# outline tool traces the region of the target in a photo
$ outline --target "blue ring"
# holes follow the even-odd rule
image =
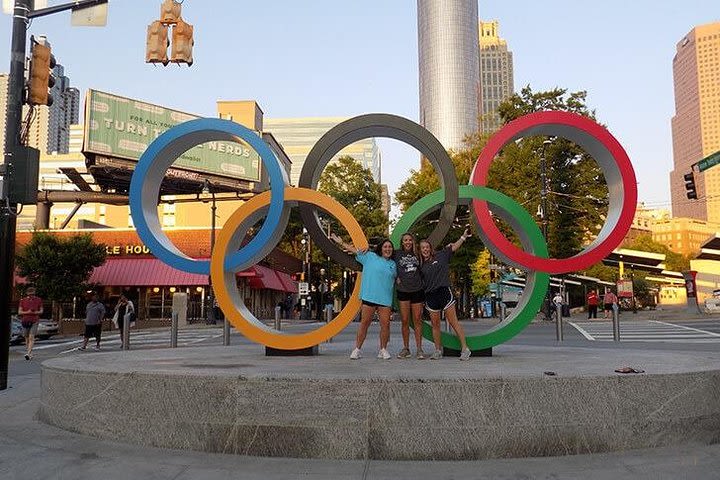
[[[163,133],[149,145],[140,158],[131,179],[129,199],[131,214],[135,227],[140,238],[156,257],[173,268],[192,273],[210,275],[210,262],[206,260],[196,260],[185,255],[173,245],[161,229],[157,212],[157,200],[162,179],[176,158],[190,148],[208,141],[241,139],[248,143],[260,156],[262,162],[268,173],[271,195],[271,199],[266,218],[258,232],[251,241],[225,259],[225,268],[233,272],[256,262],[255,256],[272,240],[280,223],[284,207],[284,191],[287,181],[279,162],[268,146],[254,131],[228,120],[208,118],[200,118],[179,124]],[[144,193],[147,198],[144,203]]]

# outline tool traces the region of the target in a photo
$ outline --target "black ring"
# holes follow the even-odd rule
[[[420,125],[406,118],[389,114],[366,114],[349,119],[332,128],[319,139],[305,159],[297,187],[316,189],[322,172],[332,157],[345,147],[360,140],[377,137],[389,138],[403,142],[415,148],[430,161],[440,175],[440,183],[445,192],[445,200],[438,223],[428,238],[433,245],[440,245],[452,226],[458,205],[459,189],[454,166],[446,150],[433,134]],[[345,253],[325,235],[314,205],[300,204],[299,209],[303,223],[312,239],[326,255],[345,267],[361,271],[361,265],[351,256]]]

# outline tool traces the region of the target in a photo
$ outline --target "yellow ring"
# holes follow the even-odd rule
[[[353,291],[346,305],[333,320],[315,330],[301,334],[290,334],[281,332],[267,326],[261,322],[247,309],[236,286],[235,272],[224,269],[224,260],[229,249],[236,249],[244,236],[243,232],[237,231],[244,223],[270,204],[271,195],[269,190],[252,198],[239,207],[227,221],[218,236],[211,259],[211,277],[217,301],[231,324],[250,340],[274,348],[289,350],[301,349],[317,345],[336,335],[348,325],[358,313],[361,305],[359,295],[361,276],[359,273]],[[314,190],[302,188],[286,187],[284,192],[285,200],[313,204],[335,217],[347,230],[355,246],[359,248],[367,248],[368,242],[358,222],[346,208],[331,197]]]

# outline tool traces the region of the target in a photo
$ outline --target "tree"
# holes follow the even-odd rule
[[[367,238],[382,238],[387,236],[388,224],[388,219],[382,209],[381,187],[373,178],[371,172],[350,156],[342,156],[335,162],[328,165],[323,172],[320,178],[318,190],[332,197],[349,210],[363,228]],[[338,231],[338,224],[333,218],[331,227],[332,231]]]
[[[666,254],[665,264],[668,270],[675,271],[682,271],[689,270],[690,266],[690,259],[669,249],[666,245],[660,243],[653,240],[651,234],[643,234],[630,241],[626,242],[623,246],[625,248],[647,252]]]
[[[471,269],[472,287],[472,292],[474,295],[481,296],[487,294],[489,290],[490,280],[490,272],[489,268],[490,264],[490,252],[487,250],[483,250],[477,256],[477,258]]]
[[[84,294],[88,287],[87,282],[94,268],[104,264],[106,257],[105,244],[95,244],[90,234],[77,235],[64,239],[46,232],[35,232],[28,244],[24,246],[16,258],[18,273],[28,279],[30,283],[36,287],[39,297],[53,301],[53,319],[60,320],[60,303],[69,301],[76,297]]]
[[[541,191],[540,170],[541,158],[544,154],[548,182],[547,205],[548,233],[547,237],[549,252],[552,257],[565,258],[575,255],[598,234],[607,214],[608,192],[602,173],[594,159],[573,142],[557,137],[548,145],[543,144],[547,137],[530,136],[506,146],[499,157],[494,161],[489,174],[488,186],[501,191],[516,200],[532,213],[541,211]],[[526,86],[501,104],[498,110],[501,118],[505,124],[531,112],[547,110],[559,110],[572,112],[595,120],[595,111],[589,109],[585,103],[587,94],[583,91],[568,93],[567,89],[556,88],[548,91],[533,92],[530,86]],[[514,237],[505,227],[508,237]],[[538,215],[538,223],[542,223]]]

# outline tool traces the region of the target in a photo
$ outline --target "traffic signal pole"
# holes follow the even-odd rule
[[[22,115],[27,29],[29,19],[62,11],[87,7],[107,2],[109,0],[86,0],[35,11],[32,10],[33,0],[15,0],[14,6],[9,78],[8,85],[5,135],[4,174],[3,179],[2,198],[0,198],[0,390],[7,389],[11,319],[10,306],[13,288],[17,205],[9,203],[8,196],[13,184],[13,163],[21,159],[13,159],[13,154],[21,144],[20,135]]]
[[[3,196],[1,200],[0,211],[0,390],[7,389],[11,319],[10,305],[13,291],[16,219],[16,205],[12,205],[7,198],[13,181],[13,153],[20,144],[20,133],[23,101],[22,96],[23,92],[28,15],[31,10],[31,0],[16,0],[14,7],[10,62],[10,69],[8,85],[7,100],[4,162],[5,166]]]

